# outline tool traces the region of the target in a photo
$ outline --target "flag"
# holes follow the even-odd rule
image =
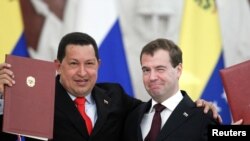
[[[1,0],[0,3],[0,20],[1,18],[0,27],[0,63],[6,62],[5,61],[5,54],[9,54],[29,57],[26,44],[23,32],[25,32],[24,31],[21,12],[19,0],[10,1],[8,0]],[[25,141],[24,137],[18,136],[18,141]]]
[[[0,54],[0,63],[4,62],[5,60],[5,54],[11,54],[21,56],[28,56],[27,47],[25,42],[24,33],[23,35],[24,30],[22,20],[21,11],[20,7],[19,0],[11,1],[5,0],[1,0],[0,3],[0,10],[1,8],[0,17],[1,20],[0,25],[0,49],[1,47]]]
[[[220,1],[216,1],[218,6],[219,13],[221,25],[221,29],[223,37],[223,49],[224,55],[225,67],[228,67],[242,62],[250,59],[250,51],[249,53],[250,41],[249,39],[250,35],[250,15],[249,17],[250,9],[250,5],[249,0],[218,0]],[[235,37],[237,36],[237,40],[235,40],[236,38]]]
[[[127,63],[126,59],[126,55],[122,38],[122,33],[120,25],[119,20],[117,9],[117,0],[82,0],[78,2],[79,7],[76,15],[77,19],[76,24],[76,31],[81,31],[86,33],[92,36],[96,40],[99,47],[99,51],[101,63],[98,75],[98,82],[113,82],[120,83],[129,95],[133,96],[133,91]]]
[[[223,54],[222,47],[221,35],[219,25],[219,21],[215,1],[204,1],[186,0],[184,10],[180,36],[180,46],[183,52],[183,75],[180,81],[181,88],[185,89],[191,96],[195,100],[201,98],[213,102],[222,118],[224,124],[231,124],[231,116],[221,80],[219,73],[220,69],[224,68]]]

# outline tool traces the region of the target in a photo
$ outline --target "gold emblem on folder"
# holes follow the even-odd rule
[[[26,84],[30,87],[34,87],[35,85],[35,78],[31,76],[28,76],[26,79]]]

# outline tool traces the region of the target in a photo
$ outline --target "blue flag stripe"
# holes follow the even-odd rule
[[[20,38],[17,43],[11,54],[13,55],[22,56],[29,57],[29,54],[28,54],[26,41],[24,35],[24,33],[22,33],[22,36],[21,34]]]
[[[130,78],[129,71],[127,63],[124,49],[123,44],[121,30],[119,24],[119,20],[117,19],[110,31],[100,46],[99,50],[101,61],[100,70],[99,68],[98,82],[116,82],[121,84],[125,90],[130,96],[134,96]]]
[[[223,95],[224,92],[222,83],[221,78],[219,72],[220,69],[224,68],[224,63],[223,54],[222,52],[219,58],[218,62],[205,88],[201,97],[203,99],[205,99],[209,101],[214,102],[214,104],[220,108],[220,110],[218,111],[221,116],[223,120],[223,124],[231,124],[231,115],[230,113],[228,104],[226,100]]]

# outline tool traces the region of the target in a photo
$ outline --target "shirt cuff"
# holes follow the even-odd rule
[[[0,115],[3,115],[3,111],[4,101],[3,99],[0,99]]]

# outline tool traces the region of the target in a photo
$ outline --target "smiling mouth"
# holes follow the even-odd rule
[[[79,85],[86,85],[88,81],[86,80],[76,80],[75,82]]]
[[[154,87],[150,87],[150,91],[156,91],[160,89],[157,85],[157,88],[155,85]]]
[[[158,84],[152,84],[154,85],[149,85],[149,87],[154,89],[155,88],[159,88],[161,86]]]

